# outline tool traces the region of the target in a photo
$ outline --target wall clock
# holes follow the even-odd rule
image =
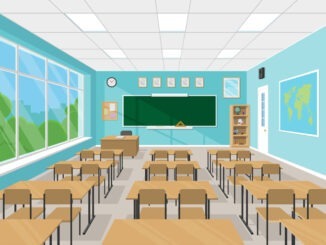
[[[108,79],[107,77],[106,83],[108,87],[115,87],[117,83],[117,79],[113,77],[109,77]]]

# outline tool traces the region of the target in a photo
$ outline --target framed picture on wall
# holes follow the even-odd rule
[[[195,82],[195,87],[199,88],[203,88],[204,86],[204,78],[202,77],[196,77]]]
[[[145,77],[139,77],[138,80],[138,87],[141,88],[146,88],[147,86],[147,78]]]
[[[156,88],[161,87],[161,78],[159,77],[153,77],[152,84],[153,87]]]
[[[188,86],[189,88],[190,81],[189,77],[182,77],[181,80],[181,87],[187,88]]]
[[[167,87],[175,87],[175,78],[173,77],[168,77],[167,80]]]
[[[233,77],[229,78],[224,78],[223,81],[223,97],[226,98],[240,98],[240,78],[236,77]]]

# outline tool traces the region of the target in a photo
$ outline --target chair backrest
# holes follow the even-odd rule
[[[80,160],[82,161],[83,159],[87,160],[88,159],[92,159],[92,160],[96,159],[94,157],[94,152],[91,150],[82,150],[80,153]]]
[[[307,199],[309,203],[307,203],[307,206],[309,206],[309,204],[326,204],[326,189],[310,189],[308,192]]]
[[[179,195],[179,203],[182,204],[206,204],[207,202],[207,194],[205,190],[203,189],[181,189]]]
[[[161,163],[156,163],[158,164],[154,163],[156,164],[151,164],[149,168],[150,174],[166,174],[167,172],[167,164]]]
[[[67,164],[59,163],[54,165],[54,173],[57,174],[68,174],[72,175],[73,173],[73,168],[71,164]]]
[[[120,135],[132,135],[132,131],[130,130],[122,130],[120,133]]]
[[[112,150],[101,150],[100,155],[100,159],[114,159],[115,157],[114,151]]]
[[[253,174],[253,168],[251,164],[239,163],[237,164],[235,164],[235,166],[234,171],[235,175],[243,174],[252,176]]]
[[[190,160],[189,157],[188,151],[184,150],[177,150],[178,151],[175,151],[174,158],[175,162],[177,160]]]
[[[3,193],[3,203],[4,205],[9,204],[13,205],[16,204],[22,204],[20,205],[30,204],[31,202],[31,194],[30,190],[26,189],[5,189]]]
[[[190,175],[188,174],[193,174],[194,170],[194,168],[193,164],[187,164],[189,163],[185,164],[187,163],[183,164],[177,164],[176,167],[176,173],[177,175],[181,174],[185,174]]]
[[[246,150],[242,151],[241,150],[237,152],[237,160],[242,160],[243,158],[244,162],[247,158],[250,162],[251,160],[251,152]]]
[[[270,174],[278,174],[280,173],[280,169],[281,169],[279,164],[271,163],[267,163],[262,165],[262,173],[263,175]]]
[[[294,204],[295,202],[295,195],[293,190],[291,189],[269,189],[266,195],[267,204]]]
[[[154,154],[154,160],[164,160],[168,161],[168,151],[164,150],[156,150]]]
[[[231,152],[226,150],[221,150],[223,151],[217,151],[216,156],[217,161],[219,159],[226,159],[231,160]]]
[[[95,164],[82,164],[81,167],[81,175],[99,175],[100,171],[99,165],[94,163]]]
[[[166,194],[164,189],[140,189],[139,192],[138,196],[139,204],[165,204],[166,202]]]
[[[72,202],[72,194],[70,190],[68,189],[46,189],[44,193],[44,198],[43,200],[44,204],[71,204]]]

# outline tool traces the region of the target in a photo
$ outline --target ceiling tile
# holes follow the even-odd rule
[[[247,46],[248,49],[284,49],[297,42],[307,36],[307,34],[305,33],[263,33]]]
[[[83,49],[65,49],[63,51],[74,57],[78,59],[105,59],[109,57],[101,50],[99,49],[93,49],[89,50]]]
[[[184,13],[188,12],[190,0],[177,0],[179,1],[171,0],[156,0],[158,12],[161,13]]]
[[[227,42],[228,42],[232,35],[231,33],[187,33],[185,36],[184,46],[182,46],[186,49],[220,49],[224,47]]]
[[[147,13],[149,12],[154,13],[156,12],[156,8],[155,1],[149,0],[118,0],[120,1],[112,0],[101,0],[103,1],[95,0],[86,0],[90,5],[94,12],[103,13],[105,12],[110,13]]]
[[[112,60],[108,59],[81,59],[80,61],[87,65],[95,70],[100,71],[106,71],[108,70],[113,71],[117,71],[121,70],[121,68],[115,64]]]
[[[88,13],[92,12],[84,0],[51,0],[51,2],[57,6],[62,12],[67,13]]]
[[[5,14],[5,16],[13,21],[19,25],[32,32],[81,32],[64,14]]]
[[[236,32],[247,18],[249,14],[189,14],[188,19],[187,28],[186,32]]]
[[[215,58],[217,54],[220,50],[182,50],[182,59],[211,59]]]
[[[281,16],[272,23],[265,31],[266,32],[313,32],[325,26],[326,20],[326,14],[284,14]],[[326,9],[326,4],[325,7]]]
[[[194,60],[186,59],[182,59],[180,62],[180,69],[182,69],[188,67],[198,68],[202,70],[206,70],[206,69],[210,64],[212,60],[213,59],[203,59],[199,60],[193,59]]]
[[[178,59],[164,59],[164,64],[166,72],[167,71],[178,71],[179,69],[179,64],[180,60]],[[176,84],[180,84],[180,81],[176,81]]]
[[[228,43],[226,47],[224,48],[229,49],[241,49],[247,46],[258,34],[259,33],[236,33]]]
[[[296,1],[296,3],[286,12],[293,13],[326,13],[326,4],[325,0],[299,0],[301,1]]]
[[[131,62],[136,66],[137,70],[146,71],[146,70],[155,71],[159,71],[164,69],[164,65],[162,60],[154,59],[132,59]]]
[[[205,13],[250,13],[256,6],[260,1],[261,0],[248,0],[244,1],[238,0],[227,0],[229,1],[221,0],[192,0],[191,5],[190,12]]]
[[[237,70],[247,70],[257,65],[263,61],[263,59],[234,59],[229,62],[222,68],[227,69],[232,70],[230,69]]]
[[[131,60],[125,59],[114,59],[114,62],[118,65],[123,68],[123,69],[133,67],[134,69],[134,65],[129,61]]]
[[[38,33],[38,37],[39,36],[48,42],[61,49],[94,49],[98,48],[83,34],[79,33]]]
[[[160,41],[160,37],[159,33],[113,33],[112,35],[118,43],[121,48],[124,49],[160,49],[161,47]]]
[[[279,1],[263,0],[255,10],[254,13],[281,13],[285,11],[288,8],[295,2],[298,0],[283,0]]]
[[[107,33],[87,33],[87,36],[101,48],[106,49],[119,49],[119,47],[112,37],[111,34]]]
[[[230,59],[215,59],[213,63],[212,62],[208,68],[208,70],[218,70],[222,68],[224,68],[222,67],[230,61]]]
[[[124,52],[128,58],[134,59],[162,59],[162,52],[160,49],[154,50],[126,50],[125,48]]]
[[[157,14],[98,14],[99,18],[109,32],[159,32],[158,19]]]
[[[280,50],[282,49],[268,50],[255,50],[251,49],[253,50],[244,50],[240,51],[240,52],[236,57],[236,59],[265,59],[270,57],[282,51]]]
[[[161,33],[160,36],[161,36],[162,44],[162,49],[182,49],[183,42],[185,34],[183,33]]]
[[[4,0],[0,1],[0,10],[1,14],[8,13],[57,13],[61,12],[49,1],[41,0],[30,0],[26,1],[18,0]]]

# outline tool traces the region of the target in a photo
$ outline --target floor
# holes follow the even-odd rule
[[[124,161],[124,169],[120,176],[114,180],[114,186],[110,193],[106,199],[101,198],[101,203],[95,206],[96,217],[86,235],[78,236],[78,219],[73,223],[74,234],[74,244],[82,245],[91,244],[101,244],[112,223],[116,219],[133,219],[133,202],[125,199],[134,181],[144,179],[144,170],[142,170],[143,161],[150,160],[149,151],[155,148],[141,148],[138,154],[134,159],[127,157]],[[216,180],[212,178],[206,169],[206,150],[209,148],[201,147],[190,148],[193,152],[192,160],[198,161],[202,167],[198,174],[198,180],[203,180],[210,181],[218,195],[218,200],[211,202],[211,219],[228,219],[232,220],[234,224],[245,244],[251,245],[256,244],[265,244],[265,224],[261,219],[260,224],[260,235],[251,235],[247,230],[238,217],[240,213],[240,195],[237,196],[238,203],[233,204],[233,197],[232,188],[230,188],[230,196],[227,200],[219,188]],[[282,180],[293,179],[309,180],[317,184],[326,188],[326,180],[319,179],[302,171],[271,158],[254,151],[254,155],[253,160],[268,160],[280,163],[282,167]],[[284,244],[283,236],[279,236],[279,228],[277,223],[270,226],[270,244]],[[255,206],[261,205],[260,202],[254,200],[254,205],[250,205],[249,214],[249,222],[250,226],[255,233],[256,230],[256,217]],[[69,228],[68,224],[61,225],[61,244],[69,244]],[[168,207],[168,219],[177,219],[177,207],[174,202],[169,202]],[[87,199],[85,198],[82,205],[82,228],[86,225]],[[43,174],[34,179],[52,179],[52,172],[48,171]],[[240,194],[239,190],[236,194]],[[79,201],[76,205],[80,205]]]

